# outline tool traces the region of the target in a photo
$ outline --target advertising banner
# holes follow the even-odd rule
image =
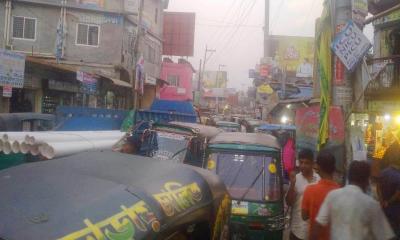
[[[338,34],[336,36],[334,40],[331,45],[332,49],[349,71],[353,71],[358,64],[372,46],[368,39],[362,32],[354,23],[353,21],[349,21],[344,29]]]
[[[314,106],[312,107],[308,107],[297,109],[296,114],[295,123],[296,121],[296,142],[298,150],[302,149],[307,148],[317,151],[319,129],[320,115],[320,106]],[[324,149],[330,150],[334,155],[336,159],[336,167],[338,171],[343,170],[344,154],[345,133],[344,116],[341,107],[335,106],[331,106],[329,109],[329,132],[327,142]]]
[[[203,87],[208,88],[226,88],[227,86],[227,72],[225,71],[205,71],[203,77]]]
[[[272,51],[275,52],[275,57],[274,61],[278,64],[279,68],[286,70],[290,74],[295,75],[299,77],[306,77],[311,78],[313,75],[314,47],[314,38],[306,37],[275,36],[271,36],[271,43]]]
[[[83,88],[83,92],[87,93],[88,94],[95,94],[97,90],[97,78],[93,75],[85,72],[79,71],[77,71],[77,80],[81,82],[82,82]]]
[[[0,86],[10,85],[14,88],[23,88],[24,83],[25,61],[25,55],[17,53],[4,49],[0,49]]]

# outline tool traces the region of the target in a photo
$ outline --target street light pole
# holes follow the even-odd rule
[[[213,53],[217,51],[214,49],[208,49],[208,46],[206,45],[205,53],[204,54],[203,65],[201,81],[205,80],[204,79],[204,75],[206,68],[206,64],[208,59],[207,58],[207,53],[210,53],[208,52]]]

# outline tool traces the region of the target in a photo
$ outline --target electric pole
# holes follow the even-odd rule
[[[264,57],[270,57],[269,40],[269,24],[270,8],[270,4],[269,0],[265,0],[265,18],[264,35]]]
[[[204,73],[206,69],[206,64],[208,60],[207,58],[207,54],[210,53],[208,52],[213,53],[217,51],[214,49],[208,49],[208,46],[206,45],[205,53],[204,54],[203,65],[202,74],[203,72],[202,76],[202,80],[205,80],[203,79],[204,77]]]
[[[134,101],[134,109],[140,108],[140,105],[138,104],[139,100],[139,96],[136,87],[136,86],[141,83],[136,82],[141,80],[140,79],[136,79],[136,74],[135,74],[137,70],[137,63],[140,57],[139,48],[139,43],[142,32],[142,22],[144,6],[144,0],[140,0],[139,3],[138,23],[137,28],[137,32],[135,41],[134,46],[134,53],[136,66],[135,67],[135,73],[133,74],[134,78],[133,77],[134,81],[132,83],[133,87]]]
[[[341,63],[338,57],[334,57],[334,61],[332,61],[333,78],[332,85],[332,105],[342,107],[344,116],[349,116],[352,110],[353,94],[352,74],[346,70],[344,66],[340,66]],[[335,20],[332,27],[333,31],[336,31],[335,35],[344,27],[351,18],[352,14],[352,1],[346,0],[335,0],[331,2],[331,6],[335,15],[333,16]],[[351,141],[350,130],[350,125],[348,121],[344,118],[345,134],[345,164],[350,162],[352,159]]]

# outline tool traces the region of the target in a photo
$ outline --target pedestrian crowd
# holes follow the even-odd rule
[[[352,161],[348,169],[346,184],[341,187],[334,179],[336,164],[335,158],[329,151],[323,150],[319,152],[314,163],[314,154],[312,150],[304,149],[299,152],[298,158],[299,162],[299,173],[294,172],[290,173],[290,183],[286,198],[286,203],[291,209],[290,240],[400,240],[400,164],[389,163],[381,172],[376,184],[378,200],[374,199],[370,186],[371,168],[367,161]]]

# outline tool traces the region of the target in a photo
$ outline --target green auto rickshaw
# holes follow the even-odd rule
[[[72,240],[146,240],[150,239],[159,240],[163,239],[176,240],[228,240],[230,207],[231,201],[224,185],[215,175],[205,169],[137,156],[108,151],[95,151],[76,154],[53,161],[44,161],[32,164],[25,164],[0,171],[0,207],[0,214],[2,218],[0,222],[0,239],[21,239],[38,240],[49,239]]]
[[[182,163],[204,168],[206,165],[206,156],[207,142],[218,134],[222,132],[222,130],[214,127],[193,123],[177,122],[163,123],[141,122],[135,126],[135,129],[121,140],[114,149],[118,151],[118,145],[121,147],[124,143],[129,142],[132,138],[136,139],[135,143],[137,150],[132,154],[145,156],[160,160],[171,161],[177,163]]]
[[[230,226],[230,233],[231,239],[255,239],[282,240],[284,225],[284,212],[283,189],[282,179],[283,175],[281,159],[281,149],[279,144],[275,137],[267,134],[253,133],[231,133],[225,132],[218,135],[210,141],[208,148],[209,153],[208,157],[207,168],[218,175],[225,184],[232,198],[232,210]]]

